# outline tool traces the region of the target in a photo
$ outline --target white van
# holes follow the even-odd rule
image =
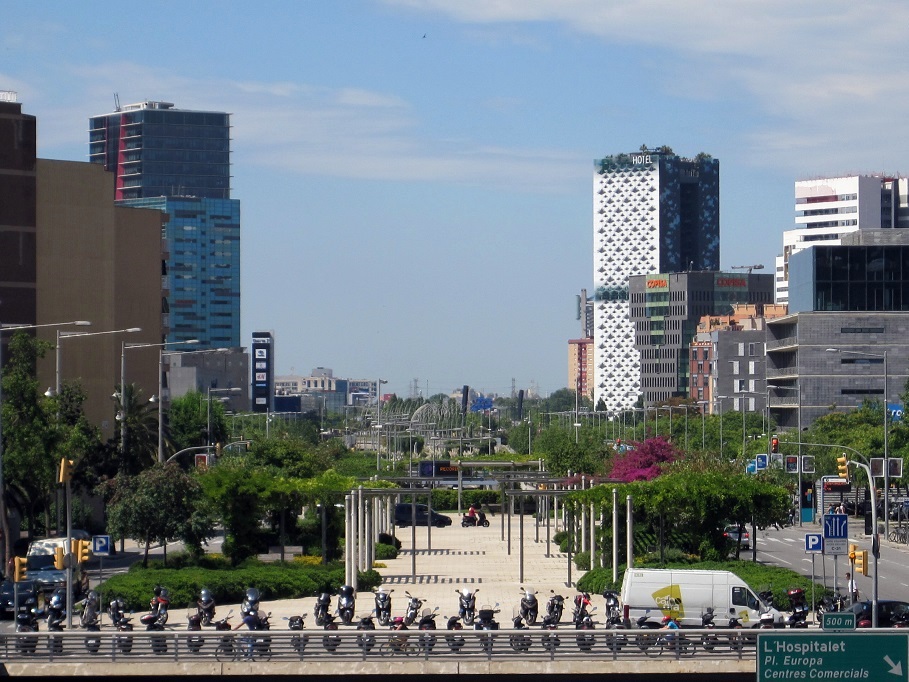
[[[620,597],[626,621],[633,626],[639,617],[646,615],[651,617],[654,623],[658,623],[664,615],[678,618],[681,625],[689,627],[701,627],[703,614],[711,607],[715,615],[714,623],[719,627],[728,626],[730,616],[736,616],[744,627],[758,627],[761,614],[771,613],[775,625],[782,625],[784,616],[758,598],[748,585],[734,573],[727,571],[675,569],[632,569],[625,571]]]

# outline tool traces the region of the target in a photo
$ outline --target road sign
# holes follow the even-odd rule
[[[777,634],[770,631],[758,631],[757,680],[812,679],[887,680],[895,682],[909,680],[909,638],[905,634],[844,632],[833,634],[819,634],[813,632]]]
[[[808,553],[822,553],[824,548],[823,536],[818,533],[806,533],[805,538],[805,551]]]
[[[767,469],[768,464],[768,454],[757,454],[755,458],[756,468],[758,471]]]
[[[109,556],[111,547],[111,539],[109,535],[92,536],[92,554],[99,556]]]
[[[845,612],[830,612],[822,614],[822,629],[829,631],[851,631],[856,629],[856,613],[847,611]]]
[[[824,539],[848,539],[848,516],[845,514],[826,514],[823,516],[824,526]]]

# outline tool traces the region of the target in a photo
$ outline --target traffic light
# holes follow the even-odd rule
[[[74,562],[81,563],[87,562],[90,558],[90,544],[88,540],[73,539],[71,547]]]
[[[14,557],[14,582],[20,582],[25,580],[28,578],[27,567],[27,559],[24,557]]]
[[[64,548],[59,546],[54,548],[54,565],[57,570],[64,570],[65,566],[64,556],[65,556]]]
[[[844,454],[836,459],[837,465],[837,472],[839,477],[844,479],[848,479],[847,459]]]
[[[63,484],[71,480],[73,471],[74,461],[66,458],[62,458],[60,464],[58,482]]]
[[[855,573],[859,573],[865,576],[868,576],[868,550],[862,550],[855,552],[854,567]]]
[[[220,458],[222,449],[221,443],[219,442],[220,443],[216,443],[216,457]]]
[[[779,454],[779,439],[777,436],[773,436],[770,443],[771,449],[771,454]]]

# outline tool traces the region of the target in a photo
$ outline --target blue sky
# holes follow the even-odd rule
[[[592,290],[592,172],[595,157],[666,144],[685,157],[704,151],[721,160],[721,266],[764,264],[771,273],[783,231],[793,225],[793,181],[824,175],[907,171],[909,3],[889,2],[744,0],[722,3],[669,0],[490,0],[156,1],[122,7],[38,0],[5,6],[0,24],[0,89],[17,91],[24,110],[39,119],[39,156],[86,161],[88,117],[112,111],[116,92],[122,105],[154,98],[182,107],[233,113],[233,196],[242,201],[243,341],[259,328],[275,330],[278,373],[307,373],[316,366],[332,367],[339,376],[389,379],[388,389],[406,397],[413,379],[432,394],[468,384],[482,391],[509,394],[512,384],[549,394],[567,383],[567,339],[579,336],[574,297],[583,286]]]

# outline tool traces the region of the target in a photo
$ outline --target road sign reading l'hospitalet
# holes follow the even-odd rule
[[[909,681],[909,634],[895,634],[883,632],[854,633],[848,632],[822,634],[806,631],[797,633],[791,632],[784,634],[758,632],[757,680],[826,680]]]

